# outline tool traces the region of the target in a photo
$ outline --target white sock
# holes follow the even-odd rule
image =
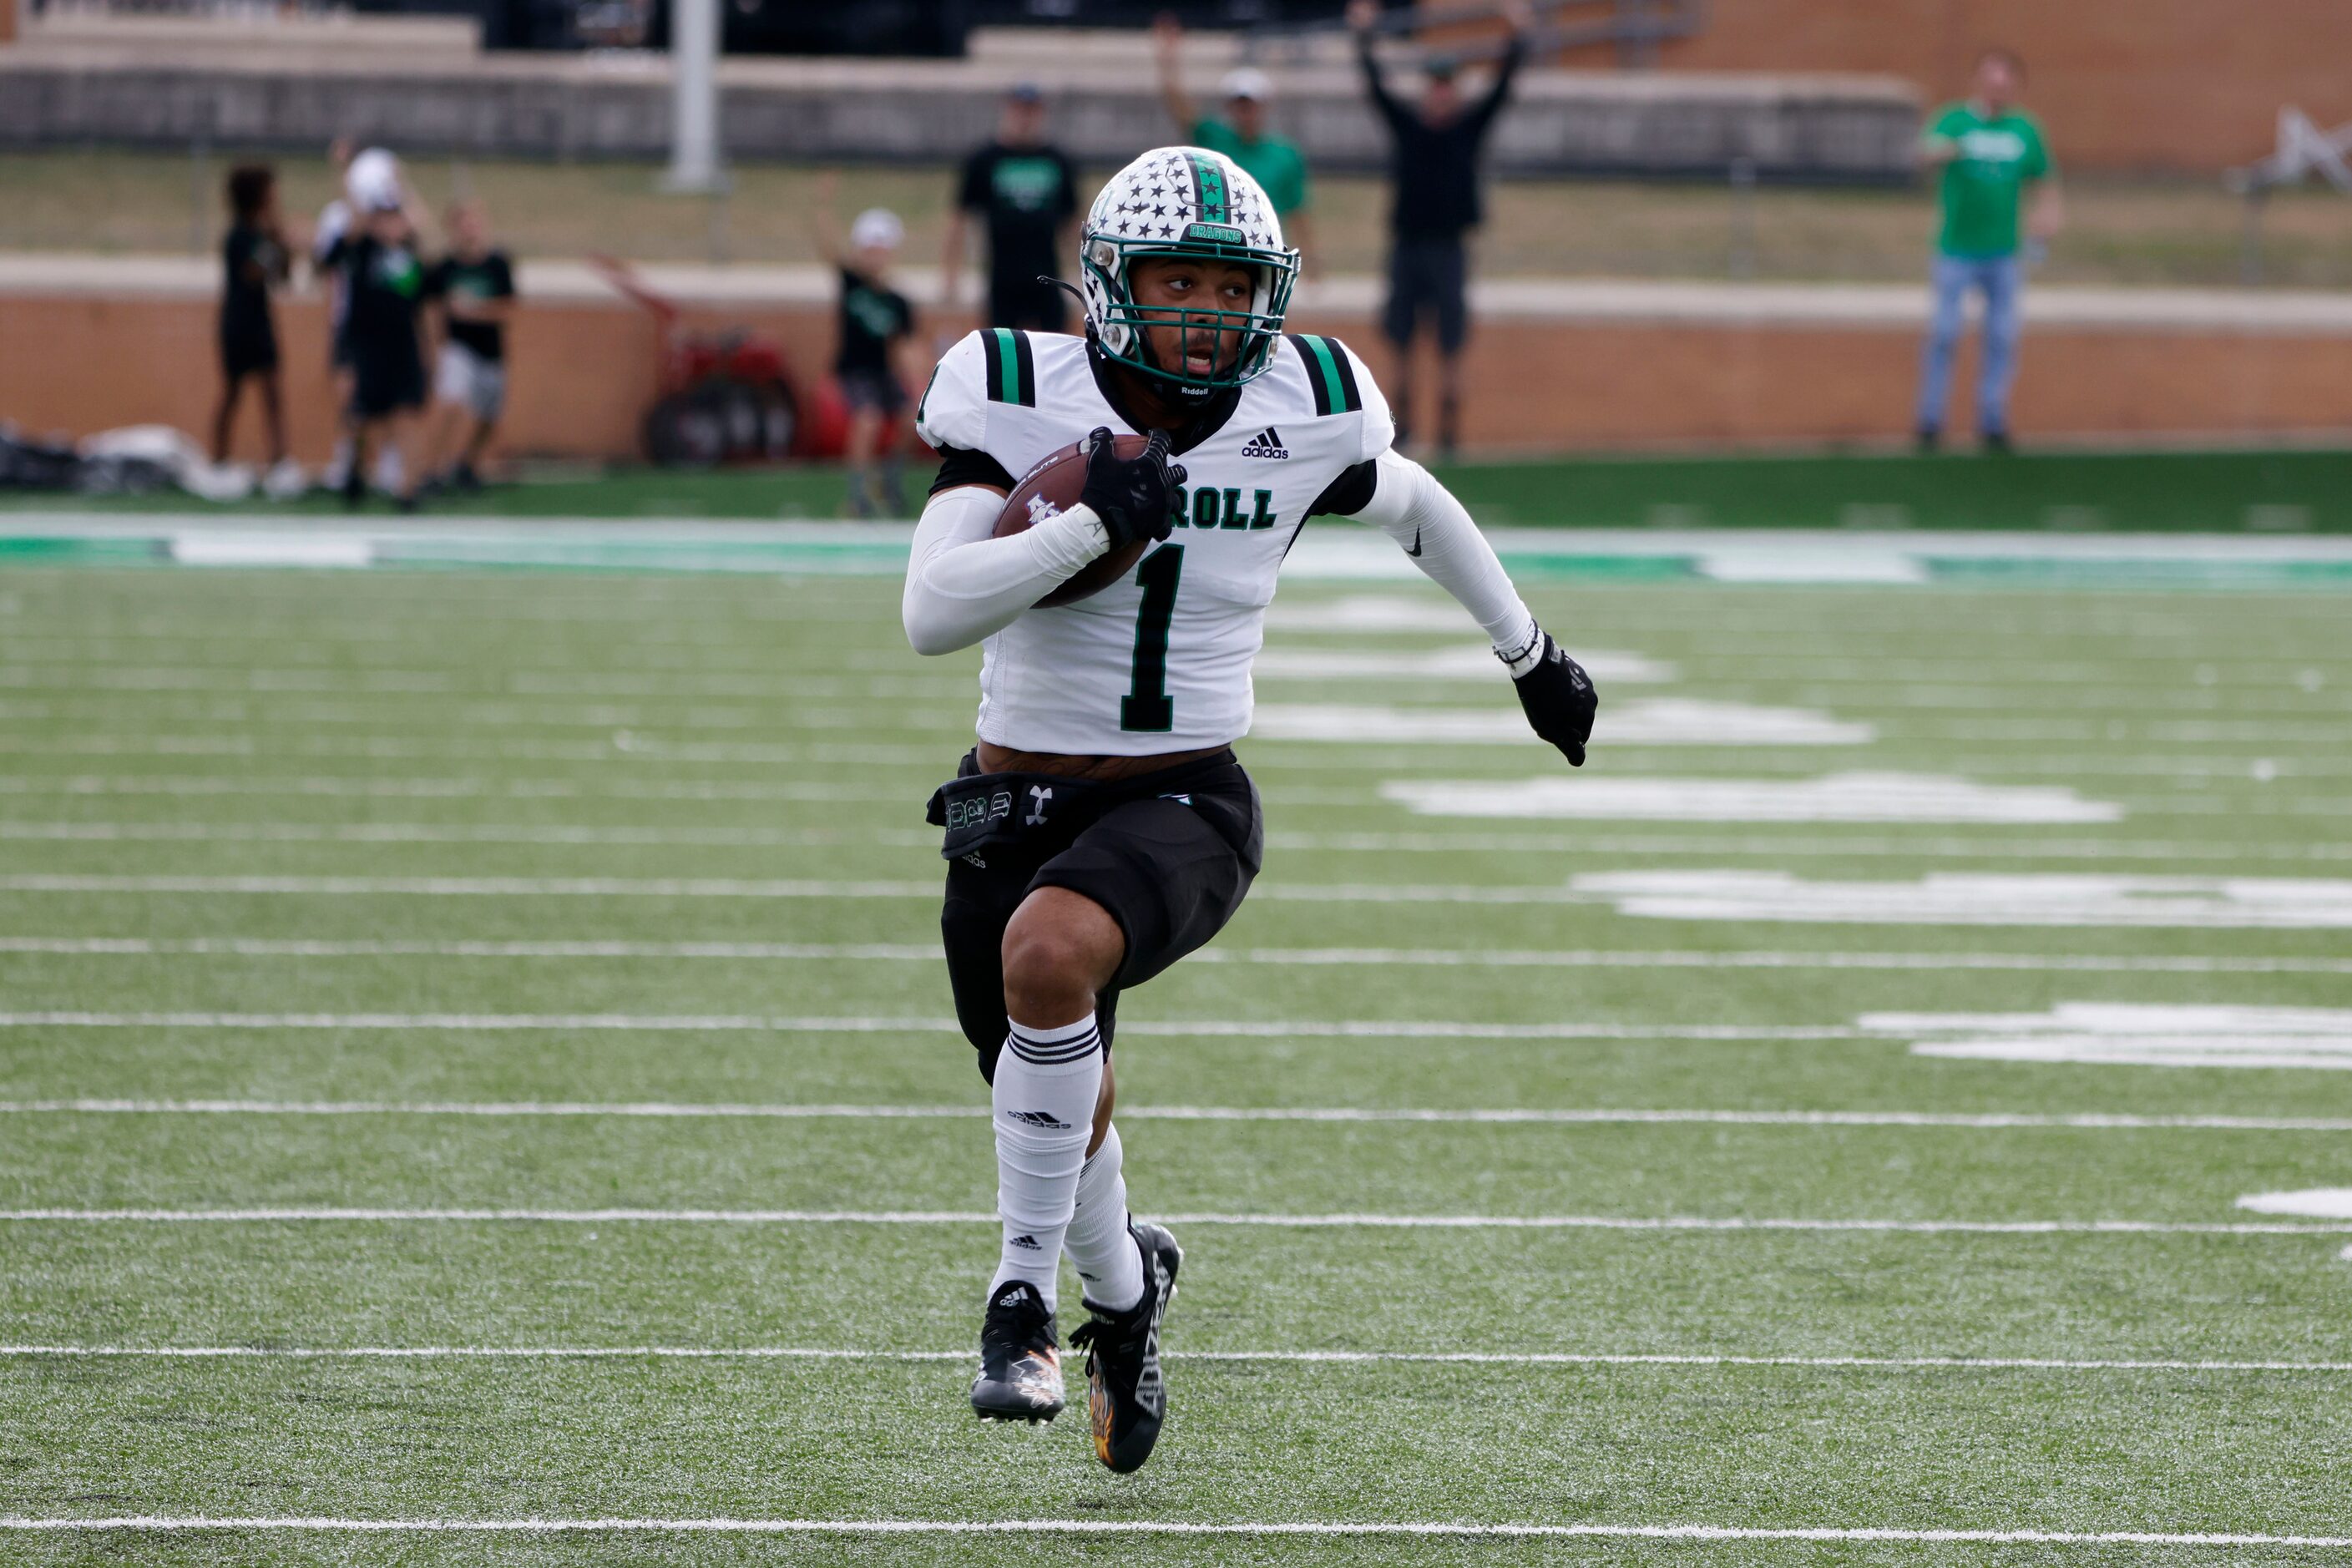
[[[1043,1030],[1013,1022],[994,1073],[992,1097],[1000,1175],[998,1206],[1003,1226],[1003,1251],[989,1295],[1012,1279],[1034,1284],[1049,1310],[1055,1307],[1060,1253],[1076,1208],[1077,1188],[1103,1073],[1104,1056],[1094,1014],[1072,1025]]]
[[[1141,1255],[1129,1232],[1127,1194],[1122,1173],[1122,1147],[1115,1124],[1107,1129],[1104,1142],[1085,1163],[1078,1179],[1075,1214],[1065,1237],[1064,1248],[1086,1286],[1083,1294],[1087,1302],[1116,1312],[1131,1308],[1141,1299],[1144,1286]]]

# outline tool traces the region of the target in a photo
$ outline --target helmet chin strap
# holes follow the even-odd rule
[[[1136,334],[1141,353],[1164,378],[1162,384],[1171,389],[1177,397],[1189,401],[1202,400],[1221,389],[1211,384],[1188,381],[1173,375],[1159,364],[1157,353],[1149,331],[1140,327],[1130,328]]]
[[[1150,384],[1168,395],[1187,402],[1203,401],[1224,388],[1213,385],[1178,380],[1167,376],[1165,371],[1160,371],[1160,379]],[[1118,363],[1103,348],[1097,328],[1090,320],[1086,325],[1085,337],[1091,353],[1100,358]],[[1139,329],[1129,329],[1135,331],[1141,354],[1152,363],[1152,369],[1159,371],[1156,357],[1149,335]]]
[[[1217,384],[1187,381],[1173,375],[1159,365],[1150,332],[1139,325],[1129,325],[1129,330],[1135,337],[1139,353],[1152,366],[1179,397],[1190,401],[1201,401],[1224,389]],[[1067,291],[1078,302],[1086,342],[1097,353],[1103,353],[1098,328],[1087,310],[1087,297],[1077,286],[1059,278],[1038,274],[1034,281]]]

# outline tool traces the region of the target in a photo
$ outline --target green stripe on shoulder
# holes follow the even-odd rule
[[[1036,398],[1034,355],[1025,332],[1001,327],[987,328],[982,337],[986,363],[986,395],[990,401],[1034,406]]]
[[[1330,338],[1314,334],[1294,334],[1292,340],[1297,346],[1306,369],[1318,416],[1360,412],[1362,404],[1352,366],[1345,348]]]

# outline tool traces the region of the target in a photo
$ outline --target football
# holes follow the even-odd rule
[[[1083,443],[1073,443],[1041,458],[1022,479],[1007,498],[992,531],[997,538],[1016,534],[1078,503],[1086,479],[1087,461]],[[1102,555],[1037,602],[1045,607],[1066,605],[1091,596],[1131,572],[1152,542],[1139,540]],[[1135,458],[1144,451],[1149,438],[1139,435],[1120,435],[1114,437],[1114,453],[1123,458]]]

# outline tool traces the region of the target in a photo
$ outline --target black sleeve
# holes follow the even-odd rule
[[[1474,142],[1483,139],[1493,119],[1503,106],[1527,53],[1527,46],[1523,37],[1515,32],[1509,42],[1494,82],[1471,110],[1469,116]]]
[[[941,467],[929,489],[930,495],[965,485],[989,485],[1008,493],[1015,488],[1015,479],[1000,462],[985,452],[950,447],[939,447],[942,459]]]
[[[433,300],[446,297],[448,292],[452,262],[446,258],[424,267],[420,300]]]
[[[1375,460],[1367,459],[1342,470],[1325,489],[1308,509],[1307,516],[1328,515],[1353,516],[1370,505],[1377,492],[1377,472]]]
[[[918,315],[910,300],[902,295],[895,295],[894,299],[897,307],[898,323],[894,337],[911,337],[917,330]]]
[[[269,280],[268,270],[263,259],[263,240],[258,232],[239,227],[231,230],[225,242],[224,254],[229,286],[266,287]]]
[[[1402,132],[1407,117],[1403,107],[1388,89],[1373,48],[1370,36],[1368,31],[1357,37],[1358,55],[1374,108],[1392,132]]]
[[[491,280],[491,297],[496,298],[510,298],[517,294],[510,258],[504,252],[493,252],[487,260]]]
[[[964,163],[960,182],[956,205],[959,210],[983,214],[990,205],[990,152],[984,148],[971,154]]]
[[[1061,191],[1056,212],[1057,220],[1066,220],[1080,209],[1075,164],[1065,155],[1057,153],[1056,157],[1061,174]]]

